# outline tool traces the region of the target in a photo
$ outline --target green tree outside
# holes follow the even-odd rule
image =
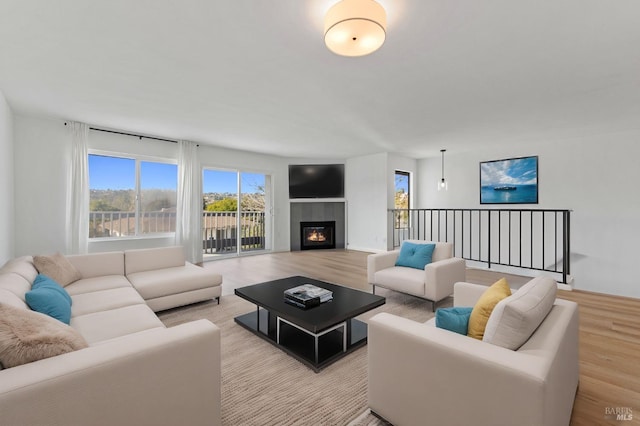
[[[233,212],[237,211],[237,199],[233,198],[227,198],[215,201],[207,205],[206,208],[207,211],[233,211]]]

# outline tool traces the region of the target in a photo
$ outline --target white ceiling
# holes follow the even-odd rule
[[[441,148],[461,151],[496,144],[525,144],[551,140],[559,141],[593,135],[640,131],[640,0],[378,0],[388,11],[387,41],[379,51],[361,58],[340,57],[328,51],[323,44],[323,14],[337,0],[0,0],[0,90],[16,113],[82,121],[100,127],[292,157],[344,158],[380,152],[393,152],[417,158],[438,155]]]

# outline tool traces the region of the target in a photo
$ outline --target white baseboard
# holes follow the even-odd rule
[[[573,290],[573,286],[571,285],[559,283],[557,285],[559,290],[571,291]]]
[[[387,251],[388,250],[385,250],[370,248],[354,246],[349,245],[347,248],[349,250],[365,252],[374,253],[383,253]]]

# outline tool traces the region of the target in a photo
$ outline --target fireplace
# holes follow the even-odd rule
[[[331,249],[335,248],[335,221],[324,221],[320,222],[300,222],[300,231],[301,241],[300,248],[301,250],[322,249]]]
[[[346,245],[346,207],[344,201],[321,201],[313,199],[305,201],[295,200],[291,200],[290,205],[290,250],[295,251],[322,248],[344,249]],[[313,234],[313,229],[310,229],[311,233],[307,236],[305,230],[306,227],[328,227],[333,228],[331,231],[322,229],[315,229],[316,235]],[[323,236],[318,235],[318,231],[323,231]]]

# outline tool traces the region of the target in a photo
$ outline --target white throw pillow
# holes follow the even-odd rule
[[[551,278],[542,276],[531,280],[512,295],[504,299],[497,304],[491,314],[486,326],[483,341],[513,350],[520,348],[529,338],[547,316],[555,302],[557,290],[557,282]]]

